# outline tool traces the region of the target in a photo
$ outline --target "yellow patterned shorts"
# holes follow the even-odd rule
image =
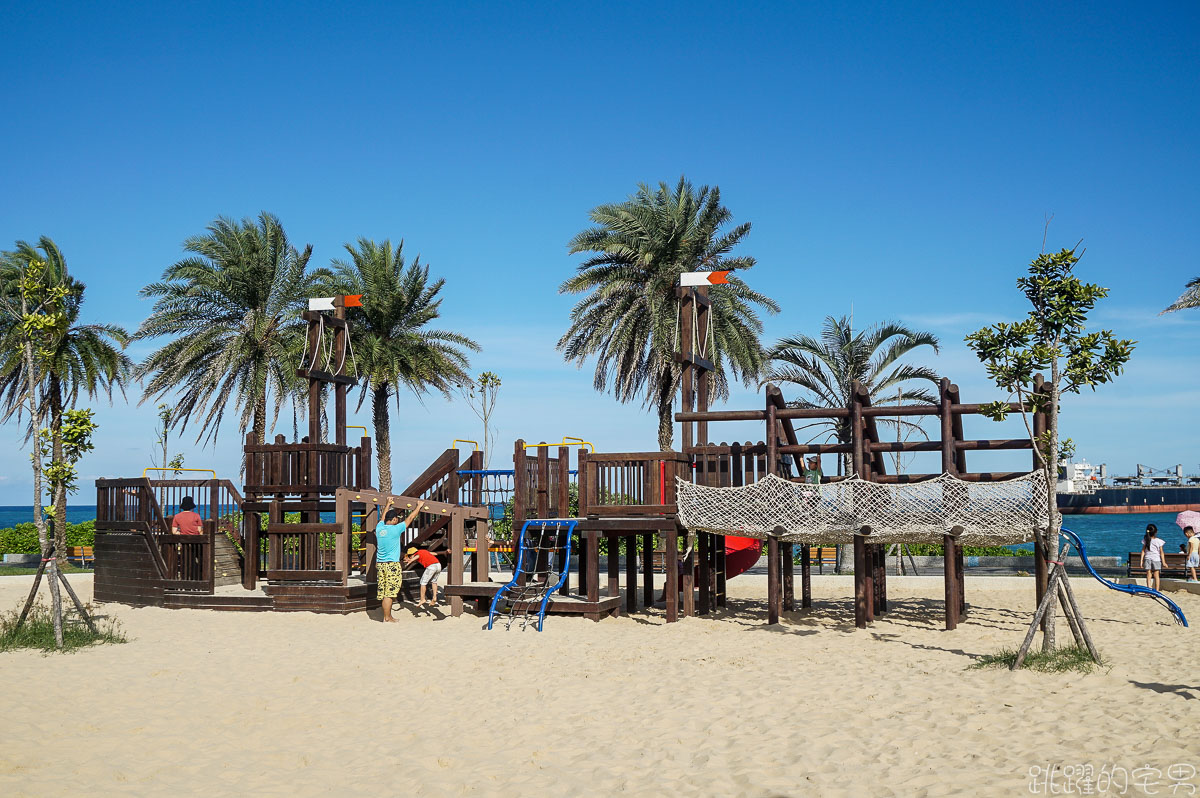
[[[381,600],[385,598],[393,598],[398,596],[402,587],[404,565],[399,562],[378,562],[376,566],[377,580],[377,598]]]

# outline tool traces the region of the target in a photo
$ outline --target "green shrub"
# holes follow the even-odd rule
[[[36,527],[33,522],[25,522],[9,528],[0,529],[0,554],[35,554],[40,552]],[[66,538],[68,546],[94,546],[95,520],[90,520],[76,524],[68,523]]]
[[[1031,557],[1034,553],[1032,549],[1012,549],[1005,546],[963,546],[963,556]],[[910,553],[914,556],[929,556],[940,557],[944,555],[944,546],[935,544],[904,544],[906,553]]]

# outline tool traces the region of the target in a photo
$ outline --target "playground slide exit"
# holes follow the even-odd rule
[[[731,578],[743,573],[756,564],[762,555],[762,540],[753,538],[725,536],[726,578]]]

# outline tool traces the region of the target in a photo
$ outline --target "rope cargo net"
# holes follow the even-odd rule
[[[777,537],[786,542],[828,544],[852,543],[856,532],[869,527],[869,542],[941,543],[944,535],[961,526],[960,543],[972,545],[1003,545],[1033,541],[1035,529],[1048,527],[1048,492],[1044,474],[1038,470],[1020,478],[998,482],[965,482],[947,474],[926,481],[906,484],[881,484],[853,478],[825,485],[797,483],[772,475],[745,487],[716,488],[678,480],[678,519],[690,530],[759,538]]]

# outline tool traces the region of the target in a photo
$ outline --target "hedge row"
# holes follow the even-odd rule
[[[0,529],[0,554],[36,554],[40,552],[36,527],[33,522],[25,522],[10,528]],[[94,519],[84,522],[67,524],[67,546],[89,546],[94,544]]]

